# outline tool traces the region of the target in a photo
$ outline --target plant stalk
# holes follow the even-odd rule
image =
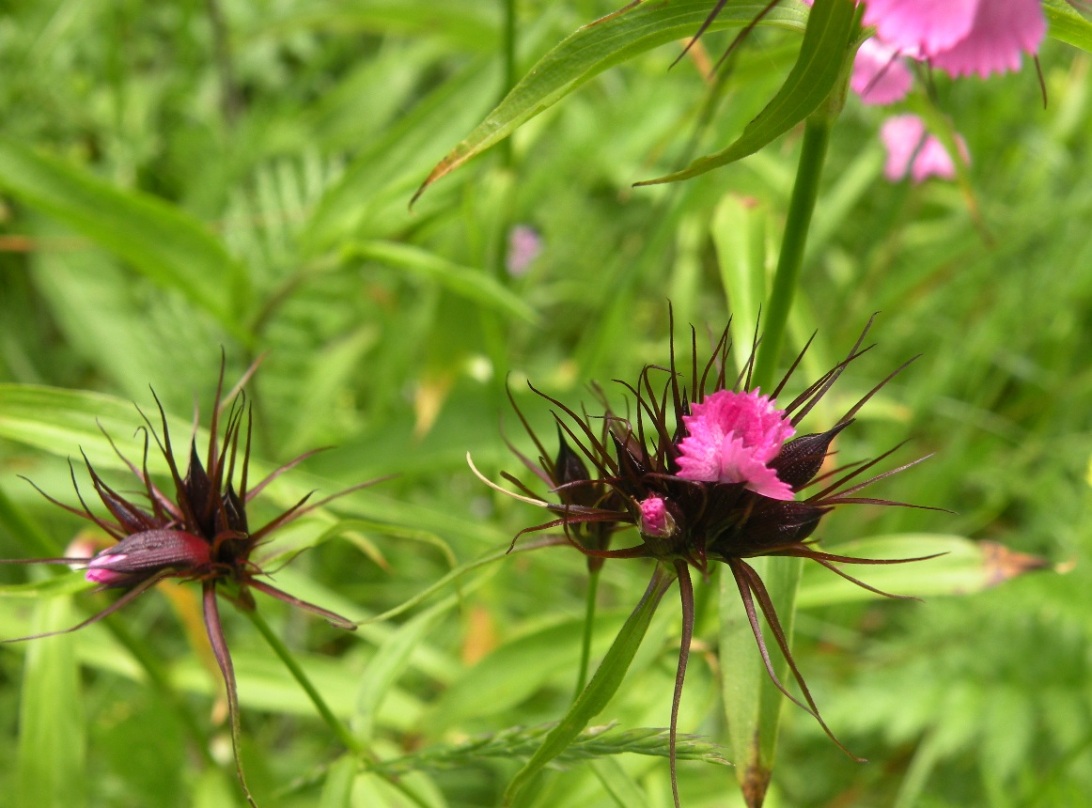
[[[753,375],[753,385],[770,391],[777,371],[789,315],[800,277],[808,232],[815,207],[830,137],[830,131],[835,117],[828,109],[821,109],[807,119],[800,158],[789,207],[781,249],[771,291],[767,302],[762,333]]]

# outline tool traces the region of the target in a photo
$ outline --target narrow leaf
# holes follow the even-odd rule
[[[534,309],[515,293],[506,288],[483,270],[458,265],[424,249],[392,242],[369,241],[356,244],[349,248],[350,254],[390,265],[427,279],[444,287],[454,294],[529,323],[534,323],[538,320]]]
[[[361,687],[357,700],[357,720],[354,728],[356,733],[365,740],[371,740],[376,726],[376,717],[383,702],[408,665],[414,649],[421,644],[443,616],[459,602],[457,597],[451,596],[411,619],[394,631],[379,648],[361,677]]]
[[[1044,11],[1049,27],[1048,32],[1051,37],[1081,49],[1088,53],[1092,53],[1092,20],[1088,19],[1062,0],[1043,0]]]
[[[657,567],[646,593],[624,625],[599,666],[591,681],[556,727],[549,733],[533,756],[515,776],[506,790],[504,799],[506,804],[511,804],[516,795],[552,760],[564,751],[580,734],[592,719],[604,709],[620,686],[648,628],[660,601],[674,579],[673,575],[663,567]]]
[[[720,662],[722,673],[722,691],[737,779],[749,805],[760,805],[768,785],[774,756],[783,695],[770,680],[757,648],[756,641],[740,601],[739,591],[730,575],[722,575],[720,586]],[[786,634],[791,640],[794,611],[794,600],[801,569],[801,559],[755,558],[747,561],[763,580],[776,608]],[[780,680],[786,681],[787,664],[779,657],[774,657],[774,667]]]
[[[99,246],[128,262],[131,266],[161,286],[175,290],[212,315],[229,331],[239,336],[237,298],[244,277],[241,268],[205,226],[176,207],[154,197],[132,190],[121,190],[85,170],[30,150],[7,138],[0,138],[0,186],[19,200],[66,223]]]
[[[723,150],[694,161],[684,170],[636,184],[648,185],[689,179],[752,154],[803,121],[817,109],[845,77],[847,64],[853,59],[852,41],[858,27],[855,4],[850,0],[816,0],[809,17],[799,57],[785,82],[773,99],[754,120],[748,124],[739,138]]]
[[[542,57],[491,113],[434,168],[415,195],[415,200],[433,183],[500,141],[526,122],[554,105],[604,70],[658,46],[692,36],[707,18],[710,7],[709,0],[686,0],[671,2],[660,0],[639,0],[579,29]],[[708,30],[713,31],[746,26],[766,9],[765,1],[727,4]],[[808,12],[801,3],[793,1],[774,9],[763,18],[760,24],[802,30]]]
[[[86,804],[85,728],[76,657],[71,635],[44,637],[28,646],[21,699],[18,757],[18,804],[30,806],[78,806]],[[74,617],[68,599],[48,599],[39,605],[40,622],[35,628],[42,633],[70,627]]]
[[[838,565],[844,570],[872,586],[890,594],[917,597],[971,594],[1026,573],[1047,568],[1049,563],[1042,558],[1014,552],[995,542],[976,542],[960,536],[936,534],[900,534],[871,537],[837,545],[834,549],[838,555],[878,559],[895,559],[940,554],[935,558],[895,565]],[[807,564],[803,575],[797,605],[806,608],[873,599],[876,595],[814,564]]]

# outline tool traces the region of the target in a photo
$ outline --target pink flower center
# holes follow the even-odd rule
[[[702,402],[691,405],[691,414],[682,418],[687,435],[679,444],[679,477],[686,480],[725,483],[744,483],[747,489],[766,497],[782,500],[793,500],[793,491],[767,464],[777,456],[784,442],[794,435],[795,431],[789,419],[768,396],[763,396],[758,389],[747,392],[719,391],[709,396]]]

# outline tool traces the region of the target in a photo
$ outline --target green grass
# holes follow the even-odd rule
[[[75,503],[66,460],[84,451],[114,482],[131,488],[95,421],[132,457],[140,456],[139,416],[161,398],[182,444],[197,400],[207,415],[223,350],[231,383],[259,355],[266,357],[252,383],[256,457],[269,468],[315,446],[331,446],[270,486],[252,517],[257,524],[313,488],[321,496],[376,476],[399,475],[339,501],[277,535],[269,554],[316,545],[275,575],[276,586],[360,620],[413,600],[456,567],[469,566],[456,583],[349,635],[259,596],[259,607],[334,710],[429,806],[495,806],[546,730],[566,713],[576,684],[587,578],[585,559],[568,547],[500,555],[517,531],[546,517],[487,489],[466,468],[466,451],[489,478],[521,468],[501,436],[530,451],[504,390],[552,442],[548,408],[527,390],[526,381],[577,408],[596,379],[621,408],[620,380],[667,359],[669,300],[679,339],[693,322],[701,345],[736,312],[736,342],[746,344],[762,298],[747,291],[775,267],[802,134],[793,127],[753,155],[679,185],[631,188],[731,144],[778,90],[797,57],[800,14],[757,30],[742,48],[706,127],[695,129],[709,87],[676,44],[636,49],[426,191],[411,210],[408,201],[436,163],[477,126],[502,97],[503,6],[483,1],[449,12],[432,3],[183,3],[13,3],[0,23],[0,558],[58,555],[83,525],[43,499],[19,474],[66,503]],[[923,589],[924,604],[834,593],[823,570],[805,570],[796,622],[796,656],[829,726],[868,765],[851,762],[804,712],[785,703],[769,806],[1048,806],[1072,804],[1092,789],[1088,501],[1092,398],[1092,181],[1090,55],[1049,39],[1039,56],[1049,102],[1044,110],[1033,68],[987,81],[932,78],[933,102],[968,142],[968,183],[890,184],[882,178],[881,111],[850,98],[836,121],[785,343],[794,352],[817,330],[798,383],[841,358],[874,312],[876,348],[853,364],[813,420],[828,423],[901,362],[922,355],[867,406],[837,445],[841,458],[872,456],[907,439],[892,465],[935,452],[926,463],[877,485],[875,495],[952,511],[844,507],[817,532],[826,547],[902,532],[995,542],[1058,566],[989,588],[979,546],[951,542],[954,583]],[[104,624],[52,640],[0,646],[0,788],[26,805],[226,805],[237,799],[220,680],[202,643],[196,586],[153,593]],[[243,714],[243,761],[260,805],[410,805],[377,776],[359,773],[255,628],[223,603]],[[617,728],[579,741],[520,795],[517,805],[670,805],[665,738],[639,730],[667,727],[680,627],[673,593],[659,609],[617,695],[594,720]],[[702,757],[731,757],[721,684],[742,661],[719,655],[721,571],[696,582],[698,618],[679,730],[699,736],[679,751],[684,806],[737,805],[734,771]],[[51,581],[47,570],[0,565],[3,637],[71,624],[107,600]],[[580,26],[612,10],[610,3],[517,4],[516,77]],[[602,575],[592,657],[600,659],[651,576],[646,562],[608,561]],[[505,271],[503,244],[514,223],[535,227],[544,247],[524,276]],[[902,568],[881,586],[911,593],[931,576]],[[705,39],[714,59],[738,28]],[[216,58],[218,37],[227,34],[227,62]]]

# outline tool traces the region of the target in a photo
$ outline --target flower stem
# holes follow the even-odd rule
[[[800,276],[809,227],[816,202],[832,126],[835,116],[829,109],[821,109],[809,117],[806,122],[801,153],[787,217],[778,263],[765,312],[765,321],[752,380],[754,386],[770,389],[776,374],[788,318]]]
[[[597,601],[597,594],[600,570],[590,570],[586,598],[586,606],[577,683],[574,695],[574,701],[583,691],[586,685],[590,660],[592,637]]]
[[[308,696],[322,718],[345,748],[357,756],[374,763],[377,759],[333,712],[287,647],[256,610],[241,610],[252,622],[298,683]]]

